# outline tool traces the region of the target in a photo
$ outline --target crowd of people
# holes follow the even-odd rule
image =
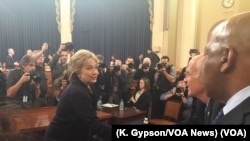
[[[99,121],[96,114],[96,108],[97,100],[101,98],[102,103],[110,103],[119,104],[121,99],[125,102],[125,106],[137,108],[146,111],[145,117],[149,118],[162,118],[165,102],[169,100],[174,100],[182,103],[181,113],[181,117],[177,124],[250,124],[250,87],[249,89],[250,79],[248,73],[250,58],[250,13],[246,12],[234,16],[215,25],[211,31],[207,45],[203,53],[191,57],[181,76],[177,79],[175,66],[170,63],[170,58],[165,55],[159,58],[157,54],[150,49],[147,50],[147,54],[139,54],[138,59],[128,56],[124,62],[117,57],[113,55],[108,66],[104,61],[104,57],[100,54],[95,55],[94,53],[87,50],[81,49],[75,52],[74,49],[67,44],[61,44],[58,50],[51,59],[49,63],[51,70],[53,84],[52,93],[48,93],[47,80],[48,79],[44,72],[44,53],[48,48],[48,44],[44,43],[40,50],[34,51],[30,54],[25,54],[19,62],[13,59],[14,52],[13,48],[8,50],[8,55],[6,64],[10,70],[6,78],[6,95],[8,101],[14,101],[23,108],[27,108],[53,105],[57,105],[57,112],[46,132],[46,141],[55,140],[91,140],[92,135],[98,135],[103,139],[108,141],[111,137],[111,127]],[[135,91],[131,91],[131,86],[135,84]]]

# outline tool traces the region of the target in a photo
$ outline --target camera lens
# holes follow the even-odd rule
[[[157,68],[160,69],[164,67],[163,64],[159,63],[158,65],[157,63]]]
[[[142,69],[148,69],[149,67],[149,65],[147,64],[142,64]]]
[[[42,79],[41,78],[40,74],[35,72],[31,72],[30,75],[30,80],[32,80],[36,82],[36,83],[40,83]]]
[[[184,91],[183,90],[181,87],[177,87],[176,89],[176,93],[180,93]]]
[[[117,66],[114,66],[113,70],[116,72],[120,71],[120,66],[116,65]]]
[[[133,63],[129,63],[128,66],[131,70],[133,67]]]
[[[65,47],[66,46],[65,50],[70,51],[74,50],[73,49],[73,43],[71,42],[64,43]]]

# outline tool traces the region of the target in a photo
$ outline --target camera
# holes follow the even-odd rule
[[[40,83],[42,79],[41,78],[40,74],[39,74],[35,72],[31,72],[30,75],[30,82],[32,80],[37,83]]]
[[[131,70],[133,67],[133,63],[129,63],[128,66]]]
[[[62,44],[66,46],[65,49],[65,50],[70,51],[71,51],[75,48],[73,48],[73,43],[71,42],[65,42],[67,43]]]
[[[183,91],[184,90],[180,87],[177,87],[176,89],[176,93],[182,93]]]
[[[149,64],[142,64],[142,69],[148,69],[149,68]]]
[[[120,66],[116,65],[113,67],[114,72],[116,72],[120,71]]]
[[[199,54],[199,53],[198,49],[190,49],[189,52],[190,56],[194,56]]]
[[[165,67],[165,64],[161,63],[158,63],[157,65],[157,69],[160,69]]]
[[[98,65],[99,69],[103,69],[107,67],[105,63],[99,63],[99,67]]]

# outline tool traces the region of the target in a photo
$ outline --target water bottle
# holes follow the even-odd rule
[[[148,118],[146,116],[143,121],[143,124],[148,124]]]
[[[121,99],[119,107],[119,110],[124,110],[124,103],[122,99]]]
[[[97,109],[100,110],[102,109],[102,97],[100,96],[99,100],[97,102]]]

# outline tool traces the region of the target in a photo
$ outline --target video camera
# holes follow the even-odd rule
[[[71,42],[67,42],[62,44],[66,46],[65,50],[70,51],[71,51],[75,48],[73,48],[73,43]]]
[[[40,83],[42,79],[39,73],[33,72],[31,72],[30,75],[30,82],[32,80],[37,83]]]

